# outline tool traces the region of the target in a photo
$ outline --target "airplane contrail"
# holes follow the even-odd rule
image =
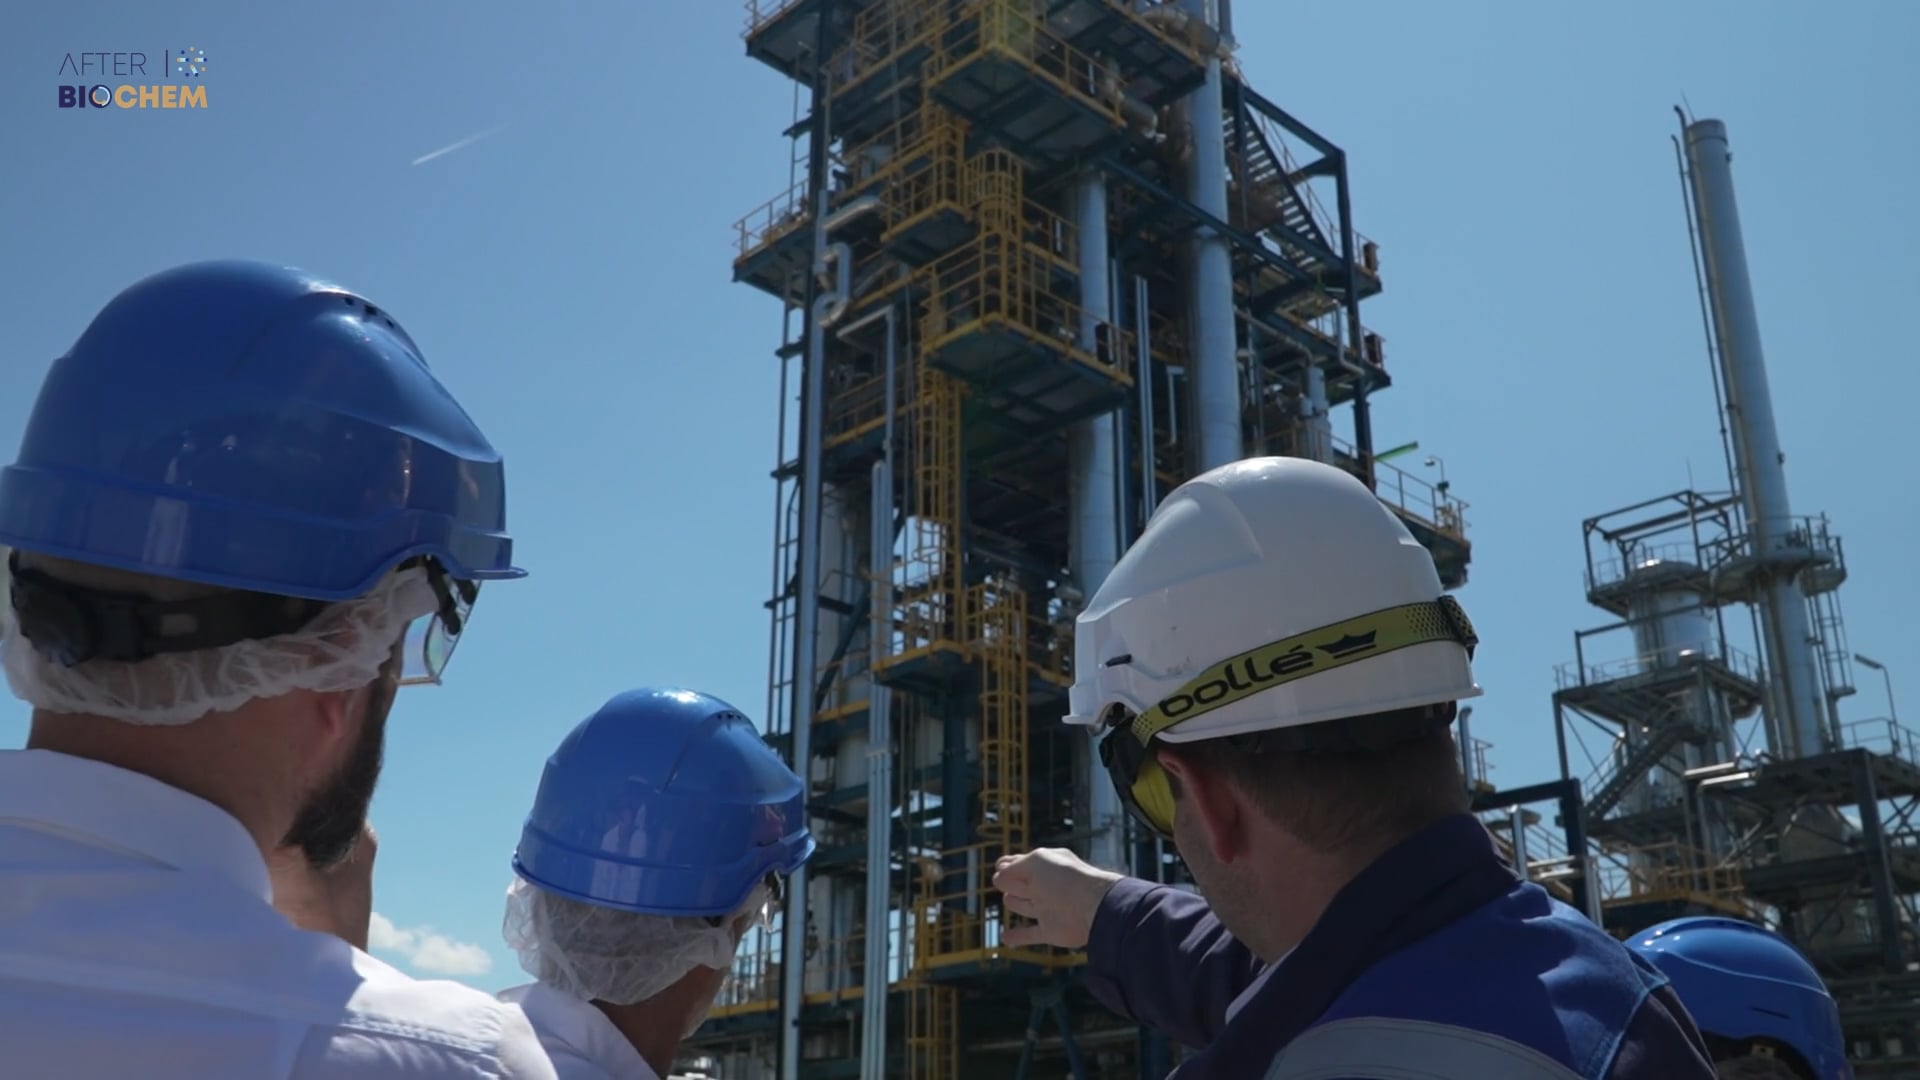
[[[429,152],[412,160],[411,165],[417,166],[466,147],[498,133],[503,128],[496,126],[470,135],[450,144]]]

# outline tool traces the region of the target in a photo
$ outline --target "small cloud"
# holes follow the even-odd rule
[[[370,950],[395,954],[416,970],[429,974],[453,976],[474,976],[487,973],[491,969],[492,958],[483,947],[454,940],[427,927],[401,928],[379,912],[371,914],[369,930]]]
[[[414,166],[418,166],[476,143],[497,134],[503,128],[496,126],[475,133],[413,159],[410,164]]]

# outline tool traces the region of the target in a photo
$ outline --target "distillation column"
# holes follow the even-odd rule
[[[1190,364],[1191,415],[1196,435],[1196,473],[1220,466],[1244,457],[1231,254],[1227,238],[1204,226],[1196,231],[1189,250],[1188,305],[1192,346]],[[1217,52],[1207,58],[1205,82],[1181,103],[1191,143],[1185,167],[1185,196],[1195,205],[1222,222],[1229,218],[1225,140],[1222,60]],[[1184,6],[1191,15],[1212,25],[1210,0],[1185,0]]]
[[[1640,587],[1630,602],[1630,620],[1641,672],[1648,675],[1675,672],[1722,653],[1716,626],[1707,609],[1708,599],[1684,584],[1699,579],[1699,569],[1688,562],[1649,556],[1639,559],[1627,572],[1626,581]],[[1628,815],[1655,811],[1686,800],[1685,773],[1695,768],[1734,760],[1736,749],[1731,706],[1723,692],[1697,680],[1685,690],[1677,692],[1669,702],[1673,712],[1664,722],[1684,725],[1689,737],[1637,780],[1620,802]],[[1720,821],[1703,819],[1696,846],[1713,856],[1725,856],[1733,841]],[[1632,756],[1652,733],[1630,725],[1617,752],[1616,767]],[[1646,855],[1637,855],[1634,860],[1645,868]]]
[[[1729,424],[1734,436],[1738,485],[1755,556],[1763,561],[1789,556],[1804,543],[1795,538],[1784,469],[1730,167],[1731,158],[1724,122],[1707,118],[1686,125],[1685,142],[1694,207],[1710,297]],[[1826,750],[1825,704],[1806,597],[1794,571],[1768,575],[1759,606],[1769,664],[1774,728],[1781,743],[1773,751],[1787,757],[1812,755]]]
[[[1120,414],[1116,411],[1081,421],[1069,431],[1071,522],[1069,571],[1084,604],[1098,590],[1119,558],[1120,536],[1118,440]],[[1077,246],[1079,263],[1080,347],[1097,355],[1101,325],[1113,323],[1107,196],[1104,174],[1091,170],[1080,178],[1076,188]],[[1097,763],[1093,738],[1082,738],[1075,743],[1075,775],[1086,797],[1087,858],[1095,865],[1118,872],[1127,869],[1122,834],[1122,811],[1118,796]],[[1151,372],[1141,371],[1136,377],[1149,378]]]

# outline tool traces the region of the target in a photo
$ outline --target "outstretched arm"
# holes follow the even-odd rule
[[[1065,849],[1043,849],[998,861],[995,878],[1010,911],[1036,920],[1032,925],[1005,928],[1002,939],[1011,946],[1044,944],[1088,950],[1087,986],[1100,1001],[1123,1016],[1191,1046],[1206,1046],[1224,1025],[1227,1007],[1261,973],[1261,961],[1231,936],[1200,897],[1178,889],[1129,878],[1095,868]]]
[[[1228,1006],[1261,974],[1264,964],[1229,933],[1200,896],[1182,890],[1133,878],[1116,882],[1102,900],[1089,936],[1086,984],[1094,996],[1116,1012],[1192,1047],[1206,1047],[1225,1026]]]

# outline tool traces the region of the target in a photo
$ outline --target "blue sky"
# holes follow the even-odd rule
[[[706,688],[759,715],[764,711],[779,313],[771,300],[729,281],[732,221],[786,187],[790,87],[741,54],[741,4],[259,3],[25,5],[12,16],[0,108],[12,146],[0,214],[0,323],[10,330],[0,377],[0,444],[10,456],[42,372],[116,290],[146,273],[200,257],[251,256],[296,263],[350,284],[399,316],[507,458],[516,551],[530,578],[488,589],[444,687],[407,691],[397,707],[375,821],[383,836],[375,897],[399,957],[503,987],[519,974],[497,933],[508,858],[545,756],[565,730],[618,689],[660,681]],[[1349,150],[1358,227],[1381,244],[1386,293],[1368,304],[1367,323],[1386,337],[1396,386],[1376,401],[1377,446],[1418,438],[1473,507],[1474,579],[1461,596],[1483,633],[1475,733],[1497,741],[1497,782],[1514,786],[1553,776],[1552,679],[1576,628],[1603,622],[1581,599],[1582,518],[1723,474],[1671,144],[1676,100],[1727,122],[1795,508],[1834,516],[1854,574],[1844,595],[1852,644],[1920,685],[1909,613],[1920,603],[1909,547],[1920,526],[1902,426],[1920,389],[1904,308],[1920,275],[1920,222],[1910,192],[1920,168],[1920,7],[1887,0],[1811,6],[1728,0],[1600,5],[1242,0],[1235,13],[1245,68],[1257,88]],[[185,46],[206,51],[210,108],[183,112],[56,109],[63,54]],[[0,744],[19,744],[27,710],[0,700]],[[1884,714],[1879,684],[1865,677],[1852,716]],[[416,166],[414,159],[484,130],[491,136]]]

